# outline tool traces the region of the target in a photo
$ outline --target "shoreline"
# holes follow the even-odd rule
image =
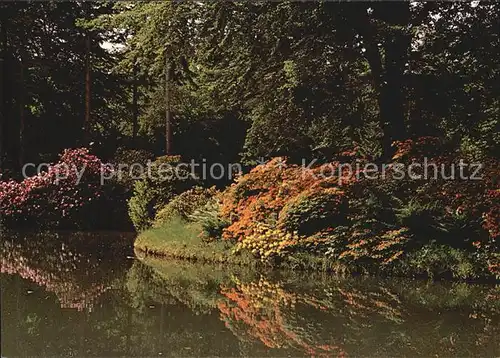
[[[258,271],[282,271],[324,273],[341,276],[361,276],[391,278],[399,278],[447,282],[464,282],[473,284],[496,284],[500,282],[498,278],[483,276],[461,278],[453,277],[452,273],[448,271],[430,276],[418,273],[411,267],[404,267],[404,264],[389,268],[382,268],[376,265],[349,265],[328,258],[301,252],[291,254],[280,260],[275,260],[271,262],[263,262],[248,252],[242,252],[236,255],[231,252],[231,244],[223,241],[203,242],[197,237],[188,242],[172,239],[168,233],[159,228],[155,228],[139,233],[134,243],[134,252],[137,258],[141,260],[148,257],[165,261],[172,260],[184,262],[215,265],[230,265],[236,267],[243,267]],[[187,227],[193,224],[186,224]]]

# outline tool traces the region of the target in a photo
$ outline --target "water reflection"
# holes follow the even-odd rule
[[[19,276],[46,290],[55,294],[62,308],[74,308],[78,310],[91,309],[93,304],[100,295],[112,288],[115,283],[110,276],[118,272],[123,272],[123,263],[127,253],[132,238],[131,234],[103,233],[96,236],[85,233],[78,233],[22,234],[18,233],[3,239],[0,243],[1,273]],[[101,269],[105,260],[106,269]],[[107,247],[110,242],[112,246]]]
[[[27,235],[3,240],[0,246],[2,295],[2,355],[7,356],[200,356],[417,356],[443,355],[450,356],[498,356],[500,352],[500,291],[498,287],[461,284],[433,284],[410,281],[361,278],[337,279],[323,275],[248,272],[242,269],[148,259],[141,262],[128,259],[131,238],[126,235],[110,234],[84,235]]]

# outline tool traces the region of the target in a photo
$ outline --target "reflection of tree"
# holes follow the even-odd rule
[[[194,264],[186,262],[175,262],[148,258],[145,264],[136,261],[128,273],[127,287],[134,298],[137,306],[143,305],[148,302],[155,302],[168,304],[181,303],[198,314],[209,313],[216,309],[219,298],[219,287],[224,282],[229,282],[231,278],[231,272],[210,265]],[[240,269],[239,275],[243,274]]]
[[[188,308],[197,314],[211,315],[215,310],[224,324],[239,340],[243,355],[341,355],[345,354],[394,356],[407,355],[438,355],[442,352],[461,355],[471,355],[499,351],[495,338],[498,334],[499,304],[490,299],[499,293],[498,288],[463,284],[435,284],[416,281],[403,281],[368,278],[336,279],[326,276],[287,274],[283,273],[265,277],[234,268],[230,271],[223,267],[147,259],[144,264],[135,263],[129,274],[129,291],[135,293],[136,299],[144,301],[143,305],[151,302],[176,303]]]
[[[86,308],[91,308],[93,300],[112,287],[101,284],[97,284],[90,287],[80,287],[77,283],[68,281],[58,276],[39,269],[29,267],[26,263],[16,260],[10,262],[2,257],[1,266],[1,273],[13,274],[17,274],[23,278],[31,281],[40,286],[44,287],[47,291],[55,293],[60,303],[62,308],[74,308],[78,310],[83,310]]]

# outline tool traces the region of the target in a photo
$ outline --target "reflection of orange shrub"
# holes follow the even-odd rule
[[[266,351],[276,356],[283,352],[290,356],[352,356],[414,356],[420,354],[431,356],[445,351],[458,356],[467,355],[474,343],[477,355],[484,355],[497,347],[499,308],[497,303],[500,296],[497,288],[464,284],[448,285],[429,285],[423,282],[371,279],[347,279],[307,280],[310,276],[287,278],[286,284],[280,281],[269,281],[263,278],[252,282],[242,281],[234,277],[234,285],[222,285],[218,305],[220,318],[238,339],[251,343],[261,343],[269,348],[282,351]],[[452,311],[437,317],[435,312]],[[463,331],[464,324],[472,328]]]
[[[274,284],[262,279],[258,281],[247,284],[238,283],[235,288],[221,288],[221,294],[225,297],[218,304],[222,322],[240,338],[260,341],[269,348],[295,348],[308,355],[331,356],[336,353],[340,356],[346,354],[339,345],[326,343],[318,341],[319,337],[310,333],[308,327],[298,326],[294,318],[296,305],[303,302],[308,306],[323,310],[327,308],[313,297],[286,291],[280,284]]]

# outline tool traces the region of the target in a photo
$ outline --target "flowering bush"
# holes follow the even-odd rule
[[[349,261],[373,261],[385,265],[390,263],[399,258],[404,252],[405,245],[409,239],[408,231],[405,227],[400,229],[383,231],[378,233],[373,230],[354,230],[351,234],[343,252],[337,258]]]
[[[92,212],[91,207],[103,196],[103,186],[100,185],[101,171],[106,172],[108,170],[96,156],[89,154],[88,150],[84,148],[65,150],[57,163],[49,166],[47,171],[25,179],[21,182],[9,181],[0,183],[0,217],[9,226],[24,224],[35,224],[47,226],[78,226],[85,221],[91,221],[91,217],[83,217]]]
[[[310,168],[287,164],[284,158],[276,158],[241,177],[222,195],[221,215],[230,223],[223,233],[223,238],[237,241],[235,252],[247,249],[264,260],[304,251],[361,267],[366,263],[381,267],[395,267],[413,252],[425,252],[422,248],[433,242],[440,247],[450,247],[450,257],[477,257],[472,265],[487,266],[490,273],[498,277],[500,252],[498,243],[500,214],[498,180],[500,172],[499,161],[492,159],[484,159],[480,180],[465,179],[458,176],[459,153],[441,139],[426,137],[396,143],[395,162],[386,164],[384,174],[376,179],[365,177],[361,173],[339,172],[340,164],[336,162]],[[416,162],[425,164],[424,157],[430,167],[417,167],[412,176],[398,176],[397,165],[408,165]],[[448,172],[434,175],[414,177],[430,168],[440,171],[444,168]],[[473,271],[464,269],[468,264],[462,262],[462,269],[455,269],[458,278]],[[464,166],[462,174],[469,178],[475,168]],[[447,260],[451,265],[460,261]],[[418,261],[413,254],[412,262]],[[453,170],[458,170],[452,178]]]
[[[282,256],[289,250],[295,246],[300,242],[300,238],[296,232],[293,233],[284,231],[279,229],[274,229],[267,225],[258,223],[253,233],[245,237],[239,242],[235,246],[233,253],[238,253],[243,249],[247,249],[249,250],[263,261],[269,260],[277,256]]]
[[[324,171],[324,167],[309,168],[287,164],[283,158],[276,158],[265,164],[258,166],[249,173],[241,177],[222,196],[222,215],[228,219],[231,224],[224,232],[223,238],[228,239],[240,240],[253,233],[258,223],[264,223],[270,225],[276,225],[281,217],[284,226],[286,214],[290,209],[290,213],[294,210],[299,211],[305,203],[297,205],[296,209],[292,208],[291,202],[295,201],[299,202],[309,196],[312,201],[312,207],[319,201],[314,199],[315,195],[321,196],[326,195],[332,200],[323,207],[331,214],[336,211],[333,207],[342,194],[326,190],[335,186],[339,182],[344,185],[348,185],[354,181],[353,174],[341,177],[321,175]],[[330,173],[338,167],[339,163],[331,163]],[[319,203],[317,219],[324,214],[318,213],[324,205]],[[280,214],[287,204],[291,206]],[[296,216],[291,216],[291,221],[295,220]],[[311,188],[314,192],[308,192]]]

